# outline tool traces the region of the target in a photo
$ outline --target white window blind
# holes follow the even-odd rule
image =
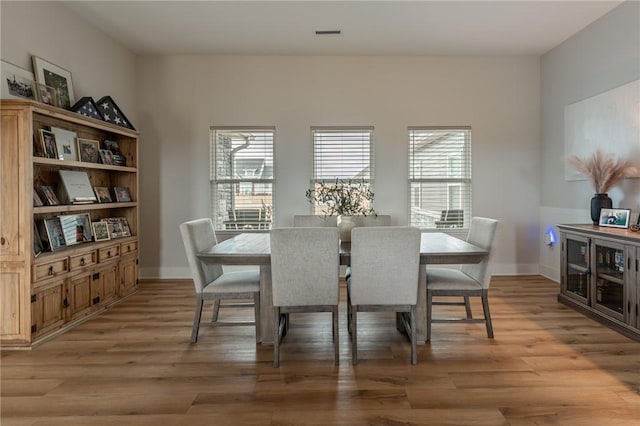
[[[453,128],[426,127],[422,128],[409,128],[409,150],[410,224],[425,229],[434,229],[467,228],[472,215],[471,196],[472,181],[471,164],[471,129],[467,127]]]
[[[270,127],[247,127],[243,128],[211,127],[210,136],[210,174],[212,207],[211,212],[216,230],[249,230],[270,229],[273,219],[274,161],[274,137],[275,129]]]
[[[310,186],[315,188],[318,183],[335,181],[336,179],[345,180],[356,180],[364,183],[369,188],[373,178],[373,162],[372,141],[373,127],[311,127],[313,142],[313,178]],[[322,206],[315,206],[314,214],[321,214]]]

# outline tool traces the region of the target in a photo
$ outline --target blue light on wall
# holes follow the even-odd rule
[[[545,233],[545,241],[546,245],[552,246],[556,244],[557,242],[557,237],[555,229],[551,224],[547,229]]]

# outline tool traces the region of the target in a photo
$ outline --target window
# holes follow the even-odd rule
[[[242,128],[212,127],[210,134],[210,176],[212,199],[211,213],[216,230],[249,230],[270,229],[273,218],[272,202],[273,198],[274,176],[273,148],[274,144],[274,128],[258,128],[254,127]]]
[[[471,135],[470,128],[464,127],[456,128],[426,127],[424,128],[409,128],[409,150],[410,224],[424,229],[435,228],[467,228],[472,214],[471,207]]]
[[[373,127],[347,127],[343,128],[321,127],[312,127],[313,147],[313,179],[310,185],[314,186],[323,181],[348,180],[357,180],[363,182],[370,187],[373,176],[372,139]],[[322,214],[320,206],[316,206],[315,214]]]

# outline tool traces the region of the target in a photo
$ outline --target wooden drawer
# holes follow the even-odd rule
[[[116,244],[109,246],[105,247],[98,250],[98,256],[99,262],[103,262],[119,257],[120,253],[120,244]]]
[[[137,251],[137,241],[131,241],[126,243],[122,243],[120,247],[120,254],[123,255],[133,252]]]
[[[36,265],[35,264],[34,271],[33,282],[35,282],[55,277],[65,273],[69,272],[69,263],[68,258],[64,258]]]
[[[93,265],[97,263],[97,253],[94,249],[93,251],[83,253],[70,257],[70,270],[73,271],[87,267]]]

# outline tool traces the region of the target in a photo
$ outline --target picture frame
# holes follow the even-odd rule
[[[100,157],[102,164],[109,165],[113,165],[113,159],[111,151],[107,149],[100,149],[99,152]]]
[[[56,195],[51,186],[43,185],[39,187],[45,200],[47,205],[59,205],[60,203]]]
[[[116,186],[115,188],[114,186],[114,191],[117,202],[130,202],[132,201],[130,193],[128,187]]]
[[[94,237],[94,241],[98,242],[99,241],[106,241],[111,239],[109,232],[109,228],[107,222],[101,221],[92,222],[93,233]]]
[[[93,239],[92,225],[89,213],[80,213],[82,214],[60,215],[59,218],[66,245],[69,246],[86,242],[91,242]]]
[[[75,132],[60,128],[55,127],[51,127],[51,132],[55,134],[58,157],[60,160],[71,161],[78,161],[76,136],[78,135]]]
[[[36,207],[43,206],[44,204],[38,194],[34,187],[33,190],[33,206]]]
[[[2,83],[1,96],[2,99],[24,99],[37,100],[36,85],[34,74],[31,72],[6,61],[2,60],[0,63]]]
[[[77,145],[79,155],[79,159],[81,162],[94,163],[99,163],[100,158],[99,153],[99,142],[96,140],[77,138]]]
[[[111,151],[112,155],[111,154],[113,165],[126,166],[126,158],[121,153],[118,142],[114,140],[103,140],[103,148]]]
[[[70,109],[71,105],[75,104],[75,97],[73,89],[72,78],[71,72],[63,68],[34,55],[32,59],[36,80],[38,83],[53,87],[58,90],[58,106],[65,109]]]
[[[123,237],[129,237],[132,235],[131,232],[128,222],[127,218],[125,217],[121,217],[119,218],[122,225],[123,235]]]
[[[56,138],[55,134],[49,131],[40,128],[39,132],[42,151],[44,158],[50,158],[57,159],[59,158],[57,148]]]
[[[38,257],[44,250],[44,248],[42,240],[35,221],[33,221],[33,247],[34,257]]]
[[[57,216],[52,218],[44,219],[44,223],[50,247],[51,251],[57,250],[66,246],[66,242],[64,238],[64,235],[60,221],[60,220]]]
[[[630,209],[615,209],[603,208],[601,210],[599,222],[598,221],[599,226],[608,227],[622,228],[627,229],[629,226],[631,211]]]
[[[57,90],[53,87],[48,86],[44,84],[36,83],[37,93],[37,99],[39,102],[53,106],[57,106]]]
[[[94,187],[94,190],[99,203],[111,203],[113,202],[108,187]]]
[[[103,220],[107,225],[109,234],[111,239],[119,238],[124,236],[124,231],[122,227],[122,222],[117,218],[107,218]]]

